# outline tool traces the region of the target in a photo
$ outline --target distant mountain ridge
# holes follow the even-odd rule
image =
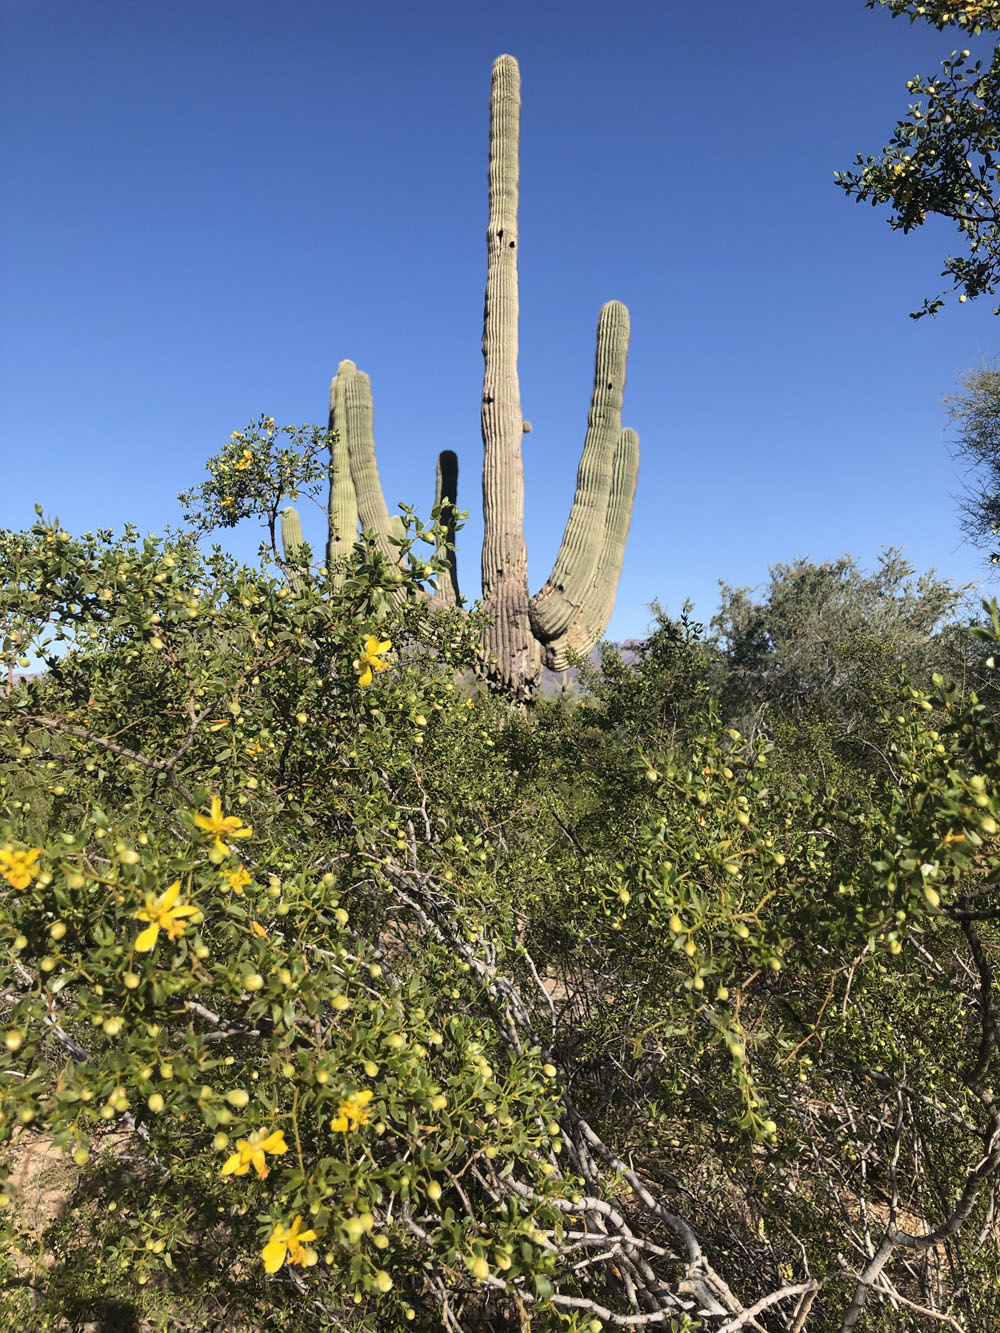
[[[618,652],[626,663],[630,665],[635,664],[639,659],[639,651],[644,641],[640,639],[630,639],[620,642],[608,641],[594,648],[586,656],[586,660],[595,666],[599,665],[603,649],[608,648]],[[579,675],[579,668],[569,668],[564,672],[555,672],[543,667],[539,691],[545,696],[557,695],[564,686],[575,685]]]

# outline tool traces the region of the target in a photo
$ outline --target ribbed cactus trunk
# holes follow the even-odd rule
[[[345,359],[340,364],[336,375],[331,382],[329,410],[329,430],[333,435],[329,473],[328,532],[326,552],[326,564],[331,570],[333,585],[340,588],[345,578],[345,572],[337,567],[341,558],[352,551],[357,536],[359,519],[357,496],[351,474],[345,401],[345,388],[348,377],[356,370],[354,362]]]
[[[496,663],[487,667],[487,677],[512,697],[529,698],[540,677],[540,655],[530,624],[524,520],[523,426],[517,368],[519,299],[517,266],[519,161],[520,75],[516,60],[505,54],[495,61],[492,73],[490,112],[488,258],[483,338],[484,374],[481,419],[483,446],[483,502],[484,536],[481,567],[484,607],[489,619],[482,646],[483,657]]]

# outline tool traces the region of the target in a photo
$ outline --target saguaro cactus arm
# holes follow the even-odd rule
[[[395,563],[401,559],[400,548],[392,539],[404,540],[407,529],[401,515],[389,516],[381,487],[374,451],[372,394],[369,377],[358,369],[352,360],[341,361],[330,388],[330,450],[328,518],[326,561],[334,587],[341,585],[346,573],[336,568],[340,558],[351,550],[358,537],[359,524],[377,535],[379,551]],[[451,451],[443,451],[438,460],[435,505],[444,504],[443,520],[444,532],[436,550],[447,571],[436,597],[437,605],[455,606],[460,602],[453,546],[458,468],[457,456]],[[287,561],[304,543],[299,513],[290,505],[282,510],[281,525],[282,546]],[[290,579],[296,587],[301,586],[301,576]]]
[[[359,515],[357,497],[351,472],[345,399],[345,386],[350,375],[357,370],[353,361],[343,360],[330,386],[329,429],[333,436],[330,452],[328,516],[328,533],[326,549],[326,560],[335,586],[340,587],[344,578],[344,571],[336,569],[339,559],[351,551],[358,534]]]
[[[450,449],[439,453],[436,470],[434,507],[438,515],[438,523],[442,531],[435,548],[435,558],[441,571],[438,576],[437,585],[432,601],[437,606],[457,606],[461,601],[457,576],[456,555],[454,547],[456,526],[455,515],[457,504],[458,456]]]
[[[364,372],[353,368],[345,377],[344,402],[346,433],[350,466],[362,528],[376,533],[379,548],[388,559],[398,559],[398,549],[388,541],[394,531],[383,494],[376,461],[373,430],[373,407],[370,378]]]
[[[490,619],[483,640],[484,658],[497,660],[490,673],[500,688],[517,697],[529,697],[540,676],[539,654],[528,617],[527,554],[524,536],[524,479],[521,446],[523,426],[517,369],[518,329],[517,223],[519,172],[520,73],[515,58],[504,54],[494,62],[491,81],[489,171],[489,216],[487,232],[487,277],[482,346],[484,366],[481,424],[484,450],[482,580],[484,607]]]
[[[614,457],[606,522],[596,568],[579,610],[564,632],[545,646],[545,666],[556,671],[566,669],[570,652],[584,656],[599,643],[605,632],[613,610],[633,509],[639,462],[639,440],[635,431],[626,428],[620,434]]]
[[[298,558],[305,543],[300,519],[298,513],[294,507],[289,506],[282,509],[280,530],[283,554],[286,562],[293,562]],[[303,580],[301,573],[289,574],[289,582],[296,591],[301,591]]]
[[[530,601],[532,631],[545,644],[564,633],[589,596],[606,532],[615,453],[619,441],[630,326],[627,308],[615,300],[603,307],[598,320],[593,392],[585,441],[579,465],[575,495],[560,548],[549,579]]]

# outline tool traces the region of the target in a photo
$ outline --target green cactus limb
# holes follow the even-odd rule
[[[330,449],[330,483],[328,507],[328,533],[326,549],[326,561],[334,588],[341,586],[345,577],[344,569],[338,568],[343,556],[349,554],[357,538],[359,521],[358,502],[350,465],[345,389],[348,378],[357,370],[353,361],[346,360],[341,362],[330,387],[329,429],[333,437]]]
[[[634,430],[624,429],[620,433],[614,456],[606,523],[595,571],[579,610],[564,632],[544,647],[545,666],[558,672],[567,666],[570,652],[585,657],[601,640],[607,628],[613,608],[632,516],[639,464],[639,438]]]
[[[327,562],[335,588],[343,582],[345,572],[337,569],[338,560],[351,550],[357,538],[359,525],[377,535],[379,551],[396,564],[400,559],[399,542],[406,538],[406,524],[400,515],[389,515],[380,483],[374,447],[372,394],[369,377],[350,360],[343,360],[331,383],[329,429],[333,437],[330,452],[330,486],[328,510]],[[445,450],[443,481],[441,460],[438,466],[438,493],[443,483],[447,495],[454,495],[457,483],[457,457]],[[456,597],[446,604],[457,604],[457,587],[452,560],[452,582]],[[454,520],[449,531],[453,540]]]
[[[362,528],[375,534],[379,550],[394,563],[398,558],[398,549],[388,539],[395,534],[382,491],[375,454],[373,427],[373,408],[370,378],[363,372],[353,368],[345,376],[344,393],[345,431],[352,479]]]
[[[438,516],[438,523],[441,533],[435,546],[435,558],[440,570],[432,603],[436,606],[458,606],[461,602],[457,574],[455,543],[456,528],[455,515],[457,505],[458,457],[452,450],[446,450],[439,453],[436,469],[434,509]]]
[[[289,506],[282,509],[280,530],[283,554],[286,561],[293,562],[300,558],[301,548],[305,545],[300,518],[294,507]],[[297,572],[289,575],[289,583],[297,593],[305,586],[303,576]]]
[[[482,346],[484,365],[481,423],[484,451],[482,581],[484,608],[488,617],[482,648],[490,682],[515,698],[529,698],[540,678],[540,657],[529,619],[526,545],[523,533],[524,485],[522,446],[523,423],[517,370],[518,328],[517,220],[519,179],[520,72],[515,58],[503,54],[493,64],[491,87],[489,165],[489,216],[487,232],[487,279]]]
[[[602,308],[598,322],[593,393],[584,445],[579,466],[575,495],[560,548],[549,579],[530,601],[531,629],[542,643],[549,643],[565,633],[573,620],[579,615],[591,591],[607,527],[614,460],[622,428],[621,418],[630,328],[627,307],[614,300]]]

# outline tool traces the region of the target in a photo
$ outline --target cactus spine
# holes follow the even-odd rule
[[[573,502],[551,575],[534,597],[528,596],[522,437],[532,429],[522,416],[518,376],[518,236],[520,73],[515,58],[503,54],[494,63],[491,82],[486,292],[482,346],[484,366],[481,418],[483,449],[483,506],[482,589],[488,621],[482,646],[485,676],[496,688],[516,699],[529,699],[539,681],[543,662],[552,670],[565,670],[571,654],[587,654],[600,640],[611,616],[632,514],[639,460],[638,435],[620,425],[630,329],[627,307],[615,300],[603,306],[598,321],[593,392]],[[361,526],[375,534],[379,548],[390,560],[398,557],[390,538],[399,533],[399,520],[389,516],[377,473],[370,378],[350,361],[342,361],[330,388],[330,429],[336,434],[331,448],[328,561],[332,569]],[[445,450],[438,459],[435,505],[442,508],[437,553],[440,571],[432,607],[460,606],[453,546],[457,497],[457,457]],[[282,536],[287,554],[303,541],[295,510],[283,511]]]

